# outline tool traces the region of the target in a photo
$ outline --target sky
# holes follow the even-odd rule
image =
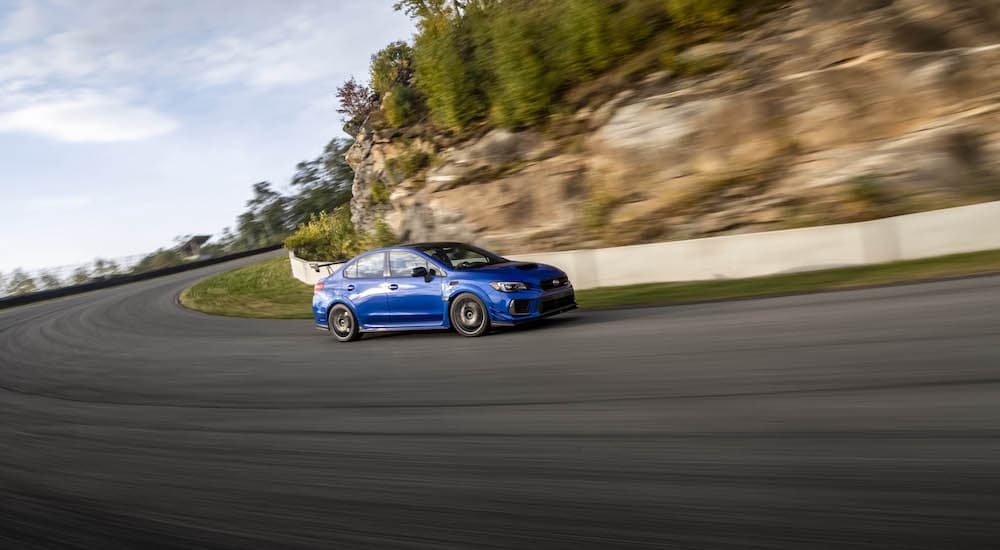
[[[144,253],[173,244],[175,235],[218,234],[224,226],[233,226],[255,182],[267,180],[286,190],[296,162],[317,157],[330,138],[342,136],[334,95],[336,87],[353,75],[366,80],[370,55],[393,40],[409,39],[415,30],[408,18],[392,9],[393,0],[0,0],[0,273],[16,268],[39,269]]]

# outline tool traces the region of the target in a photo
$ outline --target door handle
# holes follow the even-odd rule
[[[394,283],[392,283],[388,285],[388,288],[391,290],[396,290],[399,288],[398,284]]]
[[[346,286],[346,290],[351,291],[352,291],[355,289],[355,285],[354,284],[350,284]]]

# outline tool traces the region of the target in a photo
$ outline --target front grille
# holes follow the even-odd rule
[[[541,301],[539,305],[539,313],[544,314],[549,312],[558,310],[571,305],[575,304],[575,297],[573,293],[570,293],[565,295]]]
[[[545,279],[541,281],[540,285],[543,290],[550,290],[556,288],[560,288],[567,285],[569,281],[567,276],[562,276],[562,277],[551,279]]]
[[[516,299],[511,302],[510,310],[511,314],[516,315],[526,315],[530,313],[531,305],[531,300],[521,299]]]

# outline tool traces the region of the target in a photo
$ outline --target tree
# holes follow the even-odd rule
[[[342,120],[344,124],[343,128],[344,132],[355,137],[369,115],[378,106],[378,96],[369,87],[358,83],[353,76],[337,89],[336,93],[339,103],[337,112],[343,116]]]
[[[390,91],[397,84],[409,85],[413,75],[413,50],[405,41],[397,41],[391,43],[371,57],[370,73],[371,85],[374,92],[383,95]]]
[[[16,269],[8,276],[7,287],[7,294],[20,295],[31,293],[38,290],[38,286],[34,278],[22,269]]]
[[[83,284],[91,280],[91,274],[86,265],[75,268],[69,280],[75,285]]]
[[[312,215],[322,212],[332,212],[337,208],[350,200],[354,176],[353,170],[347,162],[345,156],[353,141],[335,138],[328,143],[320,156],[313,160],[300,162],[296,167],[296,171],[291,181],[291,185],[298,193],[292,198],[289,211],[291,227],[296,227],[308,221]]]
[[[161,248],[156,251],[146,256],[137,263],[132,269],[132,273],[140,273],[184,264],[185,260],[176,248],[168,249]]]
[[[289,216],[288,209],[291,199],[282,195],[274,190],[269,182],[264,181],[253,184],[253,197],[246,202],[248,210],[238,217],[238,230],[241,242],[249,248],[268,245],[280,241],[289,231]]]
[[[218,249],[215,251],[202,249],[210,256],[222,255],[228,253],[236,252],[241,250],[239,235],[233,232],[231,228],[227,226],[222,231],[222,235],[206,248],[211,249]]]
[[[394,5],[394,9],[398,11],[402,11],[412,18],[421,19],[438,16],[457,17],[462,16],[467,5],[473,3],[466,0],[399,0]]]
[[[484,90],[488,87],[476,61],[476,40],[470,25],[462,25],[444,16],[426,17],[420,24],[420,31],[415,40],[414,56],[415,66],[415,83],[430,110],[433,120],[443,126],[453,130],[460,130],[474,120],[481,118],[486,114],[489,102]]]
[[[55,273],[47,271],[41,274],[39,278],[40,282],[42,288],[47,289],[53,289],[62,287],[63,283]]]
[[[116,275],[120,273],[120,266],[112,260],[107,260],[99,258],[94,261],[93,274],[95,278],[105,279]]]

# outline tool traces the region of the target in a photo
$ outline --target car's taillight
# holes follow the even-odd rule
[[[314,292],[319,292],[323,290],[324,288],[324,283],[322,282],[317,282],[314,286]]]

